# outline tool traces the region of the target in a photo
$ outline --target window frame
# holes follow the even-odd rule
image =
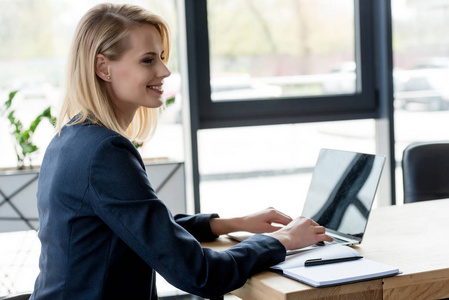
[[[195,105],[198,116],[198,129],[279,124],[372,118],[379,118],[379,104],[376,96],[375,73],[375,63],[373,58],[373,17],[369,0],[354,0],[355,40],[355,49],[357,69],[357,88],[361,83],[362,89],[353,94],[316,96],[307,96],[287,97],[272,99],[247,99],[227,101],[213,101],[211,97],[210,76],[210,61],[207,10],[207,0],[197,0],[193,1],[185,0],[186,16],[186,30],[189,50],[188,55],[190,102]]]

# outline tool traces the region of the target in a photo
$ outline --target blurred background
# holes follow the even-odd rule
[[[354,94],[358,92],[355,16],[356,0],[207,0],[209,38],[211,99],[215,102],[243,99],[295,97],[325,95]],[[375,119],[242,127],[199,130],[198,136],[201,206],[202,212],[217,212],[223,216],[234,216],[273,206],[294,216],[300,214],[319,149],[324,147],[371,153],[376,152]],[[400,161],[404,147],[415,141],[440,140],[448,139],[449,115],[449,0],[392,0],[394,108],[397,204],[401,204],[402,194]],[[19,117],[30,123],[37,112],[50,105],[57,113],[64,88],[65,61],[75,27],[81,16],[92,6],[103,1],[37,0],[0,0],[0,100],[2,105],[12,90],[19,90],[14,103]],[[125,2],[140,5],[164,16],[172,28],[172,53],[169,65],[173,75],[165,83],[167,97],[175,96],[175,101],[163,111],[156,135],[139,150],[144,158],[168,157],[177,161],[185,161],[185,154],[181,88],[186,79],[181,76],[180,63],[178,2],[174,0],[135,0]],[[37,271],[39,244],[34,231],[3,234],[0,243],[0,295],[32,289]],[[16,156],[7,119],[0,116],[0,168],[15,168]],[[33,163],[39,166],[47,146],[55,132],[53,126],[43,123],[36,133],[39,150],[33,158]]]

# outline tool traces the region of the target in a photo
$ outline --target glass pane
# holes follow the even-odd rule
[[[221,216],[233,217],[251,213],[272,206],[294,217],[300,215],[310,182],[312,173],[320,148],[330,148],[368,153],[375,153],[375,121],[371,119],[363,120],[282,125],[202,130],[198,132],[199,146],[199,162],[201,178],[200,190],[201,196],[201,212],[218,212]]]
[[[392,0],[393,24],[394,83],[395,97],[395,114],[396,160],[402,160],[403,151],[407,145],[413,142],[424,141],[448,140],[449,116],[449,87],[447,83],[449,79],[449,37],[447,30],[449,23],[449,0],[416,0],[412,1]],[[397,203],[403,202],[402,170],[399,166],[396,173],[397,185]]]
[[[266,0],[208,0],[208,17],[211,75],[211,96],[213,101],[242,99],[291,97],[336,94],[352,94],[356,92],[356,76],[354,14],[354,0],[286,0],[282,1]]]

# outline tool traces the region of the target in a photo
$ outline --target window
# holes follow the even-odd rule
[[[265,0],[249,1],[236,0],[232,1],[209,0],[207,4],[208,12],[208,20],[211,86],[211,97],[213,101],[230,101],[236,99],[261,99],[339,94],[353,94],[361,90],[360,86],[356,87],[356,73],[354,7],[354,0],[332,1],[269,1]]]
[[[187,1],[187,32],[191,50],[188,66],[195,65],[189,76],[191,93],[191,99],[198,100],[200,128],[305,122],[367,117],[376,117],[377,107],[374,90],[374,67],[372,57],[371,31],[372,19],[369,1],[357,0],[330,1],[326,0],[285,1],[255,0],[238,1],[232,0]]]

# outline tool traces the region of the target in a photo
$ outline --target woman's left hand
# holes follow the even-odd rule
[[[270,233],[278,230],[292,221],[292,218],[271,207],[270,207],[263,210],[243,217],[226,219],[219,218],[211,219],[210,224],[212,232],[216,235],[226,234],[231,232],[240,231],[246,231],[254,233]]]
[[[242,230],[254,233],[264,233],[273,232],[278,230],[282,227],[279,225],[285,225],[289,224],[292,220],[292,218],[285,214],[277,210],[272,207],[270,207],[263,210],[249,215],[241,218],[241,222]]]

